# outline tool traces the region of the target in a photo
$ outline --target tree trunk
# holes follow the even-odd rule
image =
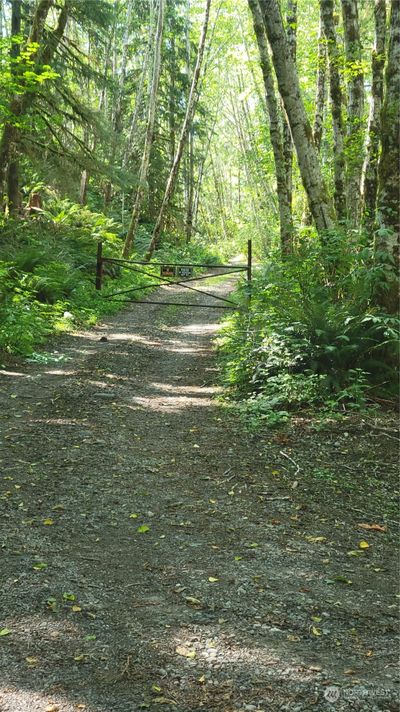
[[[287,186],[289,202],[292,211],[293,189],[293,156],[294,148],[288,120],[284,112],[283,121],[283,148]],[[286,20],[287,24],[286,34],[291,56],[296,66],[297,36],[297,0],[288,0]]]
[[[400,234],[399,215],[400,155],[399,139],[400,131],[400,0],[392,0],[390,23],[389,48],[385,78],[385,95],[382,112],[382,123],[381,127],[382,147],[378,170],[377,227],[375,248],[377,261],[384,269],[385,279],[378,296],[379,303],[391,313],[396,313],[399,303],[398,282],[399,272],[399,238]]]
[[[192,237],[193,229],[194,198],[194,137],[193,130],[190,130],[188,144],[186,174],[186,206],[185,229],[186,243],[190,243]]]
[[[175,187],[184,148],[186,144],[189,129],[193,118],[197,103],[197,89],[202,63],[209,19],[211,0],[206,0],[205,15],[198,48],[196,62],[185,116],[179,140],[177,149],[167,183],[164,196],[156,223],[154,228],[150,245],[145,259],[149,260],[158,245],[163,227],[165,218]]]
[[[263,18],[259,0],[248,0],[253,19],[253,24],[259,50],[261,68],[264,82],[266,100],[269,116],[269,130],[275,165],[279,209],[281,250],[283,255],[290,254],[292,250],[293,234],[293,224],[290,198],[287,181],[278,101],[276,96],[273,76]]]
[[[197,230],[197,221],[199,209],[201,190],[203,181],[205,164],[209,154],[211,144],[214,134],[214,132],[217,121],[219,110],[219,104],[217,107],[212,125],[212,127],[209,132],[205,148],[199,164],[197,180],[194,189],[193,212],[193,229]]]
[[[345,148],[346,164],[346,196],[348,225],[354,228],[358,226],[360,221],[360,205],[361,195],[360,191],[363,161],[364,137],[364,80],[362,64],[362,51],[360,37],[357,0],[341,0],[343,17],[346,65],[348,77],[347,88],[348,97],[347,108],[347,118]]]
[[[344,221],[346,216],[345,181],[344,138],[344,127],[342,110],[343,98],[340,73],[340,67],[341,59],[336,36],[334,14],[334,0],[320,0],[321,18],[324,35],[326,40],[329,63],[329,78],[331,111],[332,117],[334,152],[334,201],[338,221]]]
[[[318,152],[320,152],[323,130],[324,115],[326,98],[326,81],[327,55],[326,46],[323,35],[322,21],[320,21],[318,40],[318,60],[316,86],[315,108],[313,130],[313,137],[315,146]]]
[[[122,47],[121,60],[118,85],[112,113],[112,126],[113,130],[112,135],[110,156],[109,160],[110,170],[113,170],[115,165],[118,145],[122,128],[121,123],[123,103],[127,69],[127,53],[131,28],[131,23],[133,7],[133,1],[129,0],[127,5],[124,32],[122,39]],[[112,196],[112,180],[110,179],[106,184],[104,196],[104,208],[107,209]],[[114,75],[116,72],[116,61],[114,61]],[[115,50],[117,45],[116,38],[114,38],[114,44]],[[114,23],[117,24],[117,18]]]
[[[168,121],[169,119],[169,141],[170,163],[171,167],[172,167],[175,155],[176,143],[176,122],[175,111],[176,97],[175,78],[176,64],[175,39],[173,35],[171,38],[171,44],[170,53],[171,51],[170,70],[169,103]]]
[[[139,176],[139,182],[132,214],[131,220],[126,237],[123,252],[123,257],[126,258],[130,254],[134,238],[137,228],[139,220],[147,183],[150,160],[151,148],[154,136],[155,116],[161,68],[161,54],[164,19],[164,14],[165,0],[159,0],[158,18],[155,42],[152,80],[149,103],[147,127],[144,147]]]
[[[334,225],[333,216],[333,207],[325,187],[320,168],[318,155],[312,137],[312,132],[301,96],[298,76],[287,41],[279,7],[278,0],[261,0],[260,5],[269,42],[271,46],[274,66],[280,92],[289,122],[297,156],[299,168],[303,184],[308,197],[310,207],[321,241],[325,240],[326,231],[332,229]]]
[[[87,204],[87,200],[88,178],[89,180],[88,172],[85,168],[81,173],[81,177],[79,193],[79,204],[83,206]]]
[[[135,98],[135,105],[130,124],[128,139],[126,145],[122,162],[123,170],[128,164],[134,151],[134,143],[137,136],[139,119],[143,102],[146,76],[148,75],[151,53],[153,45],[154,6],[153,1],[150,6],[149,26],[148,33],[149,36],[144,57],[143,60],[139,84]]]
[[[374,14],[375,20],[375,45],[372,54],[372,78],[370,111],[369,116],[365,162],[364,163],[361,190],[362,196],[364,225],[368,231],[372,232],[375,219],[376,203],[378,180],[378,170],[380,143],[381,115],[383,98],[385,54],[386,32],[386,0],[375,0]]]
[[[320,20],[318,39],[317,77],[316,82],[315,110],[313,128],[313,137],[316,150],[320,154],[323,131],[325,106],[326,100],[326,81],[327,59],[326,43],[323,33],[322,24],[322,20]],[[312,217],[307,202],[303,213],[302,220],[303,225],[312,225]]]
[[[20,207],[19,176],[19,165],[16,141],[19,132],[15,132],[15,140],[10,149],[10,156],[8,168],[7,182],[8,204],[8,210],[10,215],[14,215],[18,214]],[[11,33],[13,37],[20,35],[21,31],[21,16],[22,0],[12,0]],[[15,61],[18,57],[20,53],[20,45],[13,42],[10,52],[10,56],[12,61],[11,68],[11,72],[15,77],[16,73],[16,66]]]

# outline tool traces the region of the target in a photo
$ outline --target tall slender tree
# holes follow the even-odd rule
[[[399,197],[400,175],[400,146],[399,142],[400,130],[400,0],[392,0],[390,19],[390,28],[388,56],[385,77],[385,92],[383,105],[381,130],[382,134],[382,149],[379,161],[377,209],[377,226],[375,247],[377,261],[383,266],[386,278],[379,293],[379,301],[389,312],[397,312],[399,304],[399,246],[400,234]]]
[[[293,195],[293,159],[294,149],[290,126],[288,119],[283,110],[283,147],[288,195],[290,204],[292,207]],[[286,18],[286,33],[291,56],[294,63],[296,66],[297,42],[297,0],[288,0]]]
[[[346,214],[345,185],[344,131],[343,108],[343,95],[340,70],[341,66],[341,54],[338,45],[335,26],[334,0],[320,0],[321,18],[322,26],[327,45],[327,50],[329,61],[329,81],[331,114],[332,114],[334,166],[334,198],[336,214],[339,221],[344,221]]]
[[[161,69],[161,54],[164,20],[164,16],[165,0],[159,0],[157,26],[154,47],[154,54],[152,78],[150,91],[146,135],[139,175],[138,186],[130,223],[126,237],[123,252],[123,257],[127,257],[131,251],[134,238],[138,225],[147,183],[152,143],[153,143],[157,100]]]
[[[260,0],[267,36],[271,47],[274,66],[280,93],[284,104],[296,151],[299,168],[304,188],[307,194],[311,213],[321,240],[325,241],[326,233],[334,227],[334,213],[332,204],[324,183],[319,163],[319,158],[313,141],[311,127],[309,123],[301,95],[299,81],[295,65],[287,41],[278,0]]]
[[[193,76],[184,120],[172,167],[170,171],[165,190],[164,196],[153,232],[151,241],[145,258],[149,260],[159,243],[167,211],[175,188],[182,156],[187,140],[189,131],[196,107],[198,98],[197,90],[202,64],[209,20],[210,12],[211,0],[206,0],[204,20],[203,23],[198,47],[196,63]]]
[[[263,77],[267,107],[269,116],[269,130],[274,159],[279,209],[281,250],[283,255],[287,255],[292,251],[293,233],[293,224],[290,193],[286,168],[279,108],[274,82],[272,65],[270,58],[266,33],[259,0],[248,0],[253,20],[253,24],[259,50],[260,62]]]
[[[346,208],[348,224],[352,227],[358,227],[360,219],[361,181],[363,162],[364,130],[364,78],[360,34],[358,6],[358,0],[341,0],[344,32],[347,82],[347,114],[345,147],[346,165]]]
[[[375,28],[375,41],[372,56],[372,75],[370,109],[368,125],[366,152],[361,185],[364,225],[372,232],[375,217],[378,180],[378,164],[379,160],[381,120],[384,84],[385,49],[386,43],[386,0],[375,0],[374,10]]]

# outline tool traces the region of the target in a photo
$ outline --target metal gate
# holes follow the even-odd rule
[[[98,243],[95,289],[101,290],[103,285],[104,267],[108,264],[114,264],[120,267],[159,280],[149,284],[126,289],[105,295],[104,298],[115,301],[131,302],[137,304],[152,304],[169,305],[189,307],[229,309],[240,309],[239,305],[229,299],[193,286],[187,283],[219,277],[224,275],[245,272],[247,277],[248,292],[250,296],[250,290],[252,278],[252,242],[248,239],[247,248],[247,264],[211,265],[196,263],[175,263],[149,262],[103,257],[103,247],[101,242]],[[157,301],[128,298],[134,293],[157,287],[158,286],[180,286],[223,303],[200,304],[187,302]],[[196,268],[201,270],[208,269],[219,270],[217,274],[213,273],[200,274],[199,276],[193,276]],[[143,266],[156,267],[159,271],[159,275],[145,270]]]

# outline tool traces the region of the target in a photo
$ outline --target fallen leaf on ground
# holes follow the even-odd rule
[[[145,533],[149,531],[150,529],[151,528],[147,525],[142,525],[138,527],[136,531],[138,532],[136,533]]]
[[[369,548],[370,545],[364,540],[363,540],[359,542],[359,548],[361,549],[365,549]]]
[[[38,662],[38,658],[29,656],[25,658],[25,661],[29,664],[27,665],[33,666],[37,664]]]
[[[54,520],[50,518],[43,520],[43,524],[47,526],[50,526],[55,524]]]
[[[379,524],[374,524],[360,523],[356,526],[365,530],[370,530],[374,531],[385,532],[387,531],[387,527]]]
[[[6,628],[2,628],[1,630],[0,628],[0,636],[6,636],[12,633],[11,629]]]
[[[214,577],[210,577],[209,576],[208,581],[213,583],[214,582],[218,582],[219,580],[219,579]]]
[[[189,604],[197,606],[195,605],[201,605],[201,601],[198,599],[194,597],[189,596],[185,598],[185,601]]]
[[[326,541],[326,537],[322,536],[316,536],[318,537],[310,536],[305,536],[306,540],[312,543],[318,543]]]
[[[178,655],[191,659],[194,659],[196,656],[196,651],[188,648],[184,646],[177,646],[175,650]]]

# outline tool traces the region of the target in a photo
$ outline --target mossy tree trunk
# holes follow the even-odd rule
[[[334,199],[337,219],[344,222],[346,214],[345,185],[344,133],[344,125],[342,108],[343,96],[340,71],[341,63],[341,54],[338,46],[335,27],[334,7],[334,0],[320,0],[321,18],[324,36],[326,41],[329,64],[329,78],[330,100],[332,118],[334,159]]]
[[[366,152],[361,186],[363,210],[363,221],[367,230],[372,233],[375,217],[378,182],[378,169],[380,145],[381,118],[384,89],[384,71],[387,22],[386,11],[386,0],[376,0],[374,8],[375,28],[375,42],[372,54],[372,71],[371,100],[368,126]]]
[[[303,185],[307,195],[311,212],[313,216],[318,233],[322,241],[326,241],[326,233],[334,227],[334,210],[323,180],[319,162],[319,157],[313,141],[312,132],[301,95],[298,76],[286,37],[278,0],[260,0],[266,32],[272,52],[273,61],[279,89],[290,126]]]
[[[377,228],[375,246],[376,261],[382,265],[384,277],[378,296],[379,303],[390,312],[394,313],[398,310],[399,302],[399,244],[400,226],[399,221],[400,152],[399,142],[400,130],[400,0],[392,0],[390,22],[390,28],[388,58],[385,76],[385,91],[381,127],[382,149],[379,163],[378,178],[377,215]]]
[[[248,0],[253,19],[253,24],[259,50],[260,62],[264,84],[267,108],[269,116],[269,132],[274,158],[277,186],[280,226],[280,239],[282,255],[290,254],[292,250],[293,238],[293,224],[290,193],[286,171],[282,132],[278,100],[276,94],[267,38],[261,8],[258,0]]]
[[[345,148],[346,168],[346,210],[348,225],[353,228],[358,227],[360,221],[361,181],[364,152],[364,79],[357,0],[341,0],[343,19],[347,82],[347,114]]]

